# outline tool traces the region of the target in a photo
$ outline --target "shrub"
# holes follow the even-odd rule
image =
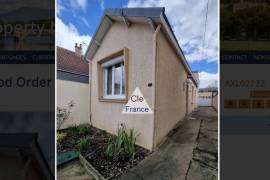
[[[75,134],[79,133],[79,127],[76,125],[71,125],[70,127],[69,125],[67,129],[66,127],[66,131],[70,134]]]
[[[69,126],[66,130],[69,134],[74,135],[80,135],[84,136],[88,134],[90,132],[90,128],[86,126],[82,126],[72,125],[73,126]]]
[[[61,129],[60,128],[64,121],[68,119],[69,115],[71,114],[71,110],[74,106],[75,102],[74,104],[74,101],[70,101],[68,105],[68,108],[65,108],[57,107],[57,129]]]
[[[81,135],[87,135],[85,134],[89,133],[89,128],[85,126],[80,126],[82,127],[78,127],[78,133]]]
[[[66,133],[58,132],[57,133],[57,143],[61,143],[65,138],[67,134]]]
[[[79,142],[79,148],[80,152],[86,152],[88,149],[90,145],[90,139],[88,138],[81,138]]]
[[[134,129],[131,129],[129,133],[129,135],[126,131],[126,129],[124,125],[122,123],[119,129],[118,128],[117,136],[111,139],[108,145],[105,154],[110,158],[112,158],[116,160],[126,158],[134,158],[135,154],[135,145],[136,139],[134,131]]]

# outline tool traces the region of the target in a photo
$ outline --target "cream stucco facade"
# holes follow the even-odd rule
[[[212,98],[212,104],[215,110],[218,110],[218,94],[214,94],[216,95]]]
[[[189,99],[191,99],[191,94],[187,88],[186,82],[188,74],[174,50],[171,47],[168,41],[165,37],[162,31],[158,34],[157,47],[157,52],[156,87],[157,91],[156,96],[156,106],[155,110],[156,114],[155,118],[156,130],[156,144],[159,144],[169,132],[177,123],[183,119],[186,114],[186,94],[188,90]],[[189,113],[192,111],[191,102],[189,102],[188,105]]]
[[[154,150],[166,137],[176,124],[180,122],[185,116],[193,111],[197,106],[197,84],[192,81],[190,73],[184,61],[177,51],[177,50],[169,39],[164,26],[157,24],[155,28],[139,19],[134,20],[130,26],[123,21],[116,20],[111,22],[107,18],[111,25],[99,42],[91,42],[96,45],[90,45],[90,53],[86,53],[86,58],[89,62],[89,68],[91,80],[89,93],[90,95],[90,120],[93,126],[107,131],[110,133],[116,134],[120,124],[124,123],[128,129],[133,128],[138,135],[136,143],[141,146],[150,150]],[[128,101],[105,101],[100,98],[100,94],[103,90],[100,89],[100,75],[99,64],[113,53],[124,49],[128,49],[128,60],[125,64],[127,67],[127,98],[129,98],[137,86],[139,88],[147,102],[153,112],[152,114],[121,114],[127,102]],[[105,29],[98,28],[101,33],[105,32]]]
[[[61,128],[66,128],[70,126],[84,124],[89,124],[89,84],[87,83],[76,82],[74,81],[57,79],[57,105],[58,107],[67,108],[68,104],[72,101],[75,103],[73,108],[71,109],[71,113],[68,119],[62,124]]]
[[[92,71],[91,98],[91,123],[96,127],[106,130],[111,133],[116,133],[120,123],[124,123],[129,128],[133,128],[140,134],[137,138],[138,144],[149,149],[151,149],[153,145],[153,114],[141,115],[132,115],[122,114],[122,111],[126,103],[112,102],[100,102],[98,96],[98,81],[97,62],[110,54],[126,47],[129,49],[128,76],[128,97],[134,91],[136,87],[139,87],[150,108],[153,109],[153,98],[152,94],[153,88],[146,85],[154,80],[153,73],[154,68],[152,67],[153,63],[153,56],[152,52],[153,44],[153,33],[148,25],[133,24],[132,27],[128,28],[122,23],[118,23],[116,22],[109,30],[104,38],[102,43],[91,62]]]

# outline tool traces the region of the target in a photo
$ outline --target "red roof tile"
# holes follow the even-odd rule
[[[76,53],[61,47],[57,47],[57,70],[61,70],[79,74],[88,75],[89,75],[89,66],[88,62],[84,60],[83,56],[81,56],[81,57],[75,54]]]

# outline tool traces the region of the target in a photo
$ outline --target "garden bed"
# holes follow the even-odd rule
[[[57,144],[57,149],[58,153],[61,153],[69,151],[79,150],[84,157],[104,178],[108,179],[112,179],[120,177],[121,175],[129,169],[135,166],[148,155],[151,153],[147,150],[137,145],[136,144],[134,158],[123,157],[111,158],[105,153],[110,142],[110,141],[114,136],[104,131],[91,126],[76,126],[72,127],[62,130],[57,131],[62,135],[59,135],[58,140],[60,139]],[[81,142],[85,140],[90,143],[83,143],[83,147]]]

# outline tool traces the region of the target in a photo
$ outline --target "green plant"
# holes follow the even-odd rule
[[[57,143],[61,143],[65,138],[67,134],[66,133],[58,132],[57,133]]]
[[[69,126],[66,130],[69,134],[77,135],[81,135],[83,136],[87,135],[90,131],[90,128],[86,126],[82,126],[72,125],[73,126]]]
[[[61,129],[60,128],[64,121],[68,119],[69,115],[71,114],[71,110],[74,106],[75,105],[74,101],[70,101],[67,108],[65,108],[57,107],[57,129]]]
[[[75,134],[79,133],[79,127],[76,125],[71,125],[70,127],[69,125],[67,129],[66,129],[69,134]]]
[[[87,135],[85,134],[89,133],[89,128],[86,126],[80,126],[82,127],[78,127],[78,131],[80,135]]]
[[[134,129],[131,129],[129,135],[126,136],[125,143],[125,151],[128,156],[129,157],[130,157],[134,158],[135,152],[135,145],[136,139],[134,131]]]
[[[88,138],[81,138],[79,142],[79,150],[82,152],[86,152],[88,149],[90,145],[90,139]]]
[[[107,156],[114,159],[125,158],[134,158],[135,154],[135,147],[136,137],[134,132],[134,128],[129,131],[129,135],[126,131],[126,128],[122,123],[119,129],[118,128],[117,136],[112,138],[109,143],[105,152]]]

